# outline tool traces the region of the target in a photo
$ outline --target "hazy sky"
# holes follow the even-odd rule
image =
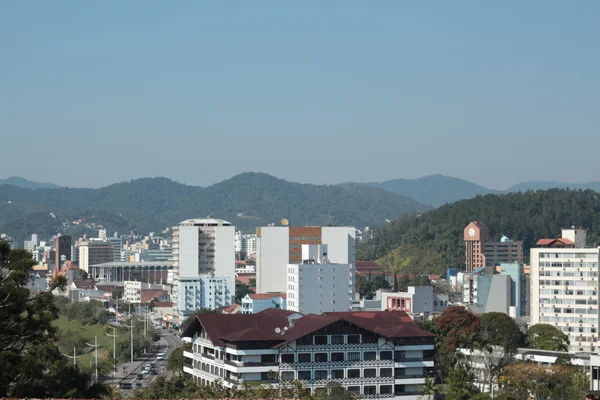
[[[411,178],[438,173],[465,178],[496,189],[524,180],[556,180],[578,182],[599,179],[600,117],[600,1],[506,1],[500,2],[452,1],[235,1],[0,1],[0,178],[14,175],[63,185],[94,187],[145,176],[165,176],[187,184],[207,185],[246,171],[260,171],[298,182],[327,183]]]

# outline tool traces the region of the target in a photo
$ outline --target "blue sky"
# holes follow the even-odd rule
[[[187,184],[208,185],[246,171],[266,172],[292,181],[322,183],[410,178],[439,173],[468,179],[498,189],[525,180],[554,180],[576,182],[596,180],[600,139],[600,54],[598,50],[600,1],[413,2],[393,1],[212,2],[190,1],[18,1],[0,3],[0,178],[13,175],[77,187],[95,187],[145,176],[165,176]]]

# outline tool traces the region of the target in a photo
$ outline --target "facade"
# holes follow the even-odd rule
[[[108,282],[121,282],[129,280],[136,280],[149,283],[162,284],[167,282],[168,273],[173,267],[173,263],[168,261],[162,262],[110,262],[89,266],[88,274],[93,280]]]
[[[178,285],[178,290],[179,296],[174,304],[179,314],[180,322],[187,316],[192,314],[198,310],[204,308],[214,310],[221,307],[233,304],[235,300],[235,291],[230,289],[235,286],[234,277],[214,277],[208,274],[190,278],[180,277]]]
[[[432,286],[409,286],[405,292],[380,291],[381,301],[381,311],[402,311],[407,313],[411,318],[424,317],[441,313],[449,306],[448,296],[435,294]]]
[[[523,263],[523,244],[519,241],[515,242],[504,236],[499,243],[491,240],[489,229],[481,221],[473,221],[464,230],[464,239],[466,248],[465,259],[466,271],[471,272],[477,269],[489,266],[495,266],[501,263]]]
[[[529,298],[530,284],[529,275],[524,273],[523,265],[516,263],[500,263],[500,274],[510,276],[511,297],[510,302],[510,306],[515,308],[515,317],[526,316],[530,315],[529,312]]]
[[[598,353],[598,332],[599,324],[598,311],[598,284],[599,248],[586,248],[585,231],[581,229],[564,229],[561,239],[540,239],[537,243],[538,247],[531,249],[530,257],[531,265],[531,324],[547,323],[556,327],[569,336],[571,352]]]
[[[327,258],[331,263],[342,264],[350,264],[354,272],[355,260],[355,227],[289,227],[285,226],[279,227],[257,227],[256,257],[257,285],[257,292],[262,293],[287,291],[287,265],[302,263],[302,244],[326,244],[328,248]]]
[[[55,240],[55,268],[62,266],[63,262],[67,260],[72,260],[71,252],[72,240],[71,236],[63,235],[58,235]]]
[[[184,356],[192,360],[192,367],[184,367],[184,372],[190,374],[197,383],[202,385],[221,380],[226,387],[234,387],[247,383],[265,384],[277,387],[293,380],[302,380],[313,393],[324,391],[329,383],[337,382],[349,391],[362,398],[418,399],[427,374],[434,369],[434,335],[423,331],[403,312],[349,312],[300,315],[289,311],[270,309],[257,314],[218,315],[200,314],[183,334],[194,339],[192,352],[184,352]]]
[[[103,241],[87,241],[81,243],[79,246],[79,268],[89,273],[89,266],[104,263],[112,262],[114,258],[114,249],[112,243]]]
[[[329,263],[328,256],[328,245],[302,245],[301,250],[303,263],[287,265],[287,309],[303,314],[342,311],[350,311],[352,307],[352,302],[354,291],[354,267],[350,264],[337,264]]]
[[[206,304],[219,304],[218,307],[232,304],[235,291],[235,246],[234,241],[235,227],[225,220],[207,218],[209,219],[192,219],[181,222],[178,226],[173,227],[173,300],[175,307],[184,307],[177,310],[181,319],[199,308],[187,308],[186,304],[192,305],[202,303],[206,298],[203,289],[217,283],[205,280],[207,276],[218,278],[220,282],[224,282],[228,284],[227,290],[222,290],[218,302],[215,297]],[[221,299],[230,303],[221,303]]]
[[[141,303],[142,287],[142,283],[138,281],[124,281],[124,298],[127,303],[134,303],[138,304]]]
[[[107,240],[111,243],[112,243],[114,249],[113,262],[118,262],[123,261],[121,255],[122,255],[123,247],[123,243],[122,239],[117,237],[114,237]]]
[[[243,234],[238,231],[235,234],[235,251],[241,255],[241,259],[245,259],[250,255],[256,253],[256,234]]]
[[[266,294],[247,294],[242,300],[241,312],[245,314],[255,314],[270,308],[286,309],[286,303],[287,293],[268,293]]]

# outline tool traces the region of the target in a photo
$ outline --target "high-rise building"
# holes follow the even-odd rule
[[[194,312],[198,303],[192,299],[203,298],[203,294],[197,295],[202,287],[207,287],[203,282],[207,276],[220,279],[227,283],[226,297],[230,299],[235,292],[235,246],[234,242],[235,228],[232,224],[224,220],[208,218],[209,219],[192,219],[181,222],[178,226],[173,227],[173,293],[172,297],[174,305],[179,308],[178,313],[181,318]],[[190,302],[185,301],[186,298],[190,298]],[[191,308],[186,308],[189,303]]]
[[[278,292],[287,292],[287,272],[288,264],[302,264],[302,245],[309,244],[326,244],[328,249],[327,258],[331,263],[344,264],[350,264],[354,273],[355,261],[355,227],[289,227],[285,226],[279,227],[257,227],[256,255],[257,287],[257,293]]]
[[[72,259],[71,250],[72,240],[71,236],[63,235],[58,235],[55,240],[55,268],[60,268],[64,262],[64,261]]]
[[[118,262],[122,261],[121,257],[121,253],[123,249],[123,242],[121,238],[116,237],[112,237],[107,240],[111,243],[112,243],[114,250],[113,260],[114,262]]]
[[[94,241],[86,241],[79,244],[79,268],[89,273],[89,266],[104,263],[113,262],[114,258],[114,249],[112,243],[103,241],[96,240]]]
[[[344,311],[351,311],[354,289],[354,281],[353,277],[354,271],[351,264],[338,264],[328,263],[328,245],[302,245],[302,264],[287,264],[287,310],[295,311],[302,314]]]
[[[477,269],[486,267],[499,265],[501,263],[523,263],[523,244],[519,241],[512,241],[506,236],[502,237],[501,242],[495,242],[491,240],[489,229],[482,222],[474,221],[469,224],[464,230],[464,239],[466,247],[465,260],[467,272],[471,272]]]
[[[98,234],[98,238],[106,241],[107,235],[106,229],[99,229]]]
[[[541,239],[537,242],[537,247],[531,249],[530,255],[531,267],[531,324],[546,323],[554,326],[569,336],[570,351],[598,353],[599,306],[598,283],[600,248],[586,247],[586,234],[585,229],[571,229],[563,229],[561,238]]]

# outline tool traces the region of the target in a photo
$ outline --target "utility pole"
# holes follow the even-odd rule
[[[74,346],[73,352],[73,356],[68,355],[63,353],[63,355],[69,358],[73,359],[74,365],[75,368],[77,364],[77,358],[80,357],[76,355],[76,349]]]
[[[116,337],[119,335],[116,335],[116,329],[113,325],[112,330],[113,328],[113,335],[106,333],[104,334],[106,335],[113,338],[113,379],[116,375]]]
[[[95,351],[95,383],[99,382],[98,381],[98,368],[97,370],[98,364],[98,351],[97,336],[95,336],[95,340],[93,345],[88,343],[85,343],[89,346],[94,347]]]
[[[133,329],[134,327],[133,318],[131,314],[131,303],[129,303],[130,324],[131,341],[130,345],[131,355],[131,360],[132,364],[134,360],[133,341]]]

